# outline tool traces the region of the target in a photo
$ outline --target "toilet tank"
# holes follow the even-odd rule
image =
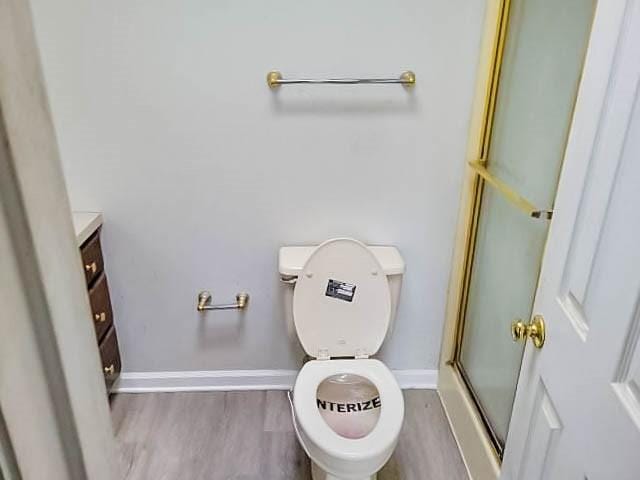
[[[287,285],[284,291],[284,303],[286,315],[287,331],[292,339],[297,339],[293,319],[293,293],[298,275],[302,272],[304,265],[318,245],[310,246],[285,246],[280,248],[278,265],[281,282]],[[388,280],[391,300],[391,316],[386,338],[388,338],[393,328],[401,289],[403,275],[405,271],[405,263],[398,249],[393,246],[368,246],[380,264]]]

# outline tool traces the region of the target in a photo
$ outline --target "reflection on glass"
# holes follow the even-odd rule
[[[487,161],[489,171],[507,183],[523,196],[540,208],[551,208],[553,201],[576,96],[596,0],[512,0]],[[506,439],[524,345],[513,343],[510,333],[510,324],[515,318],[529,320],[548,227],[548,221],[532,219],[507,202],[490,185],[485,185],[480,206],[458,365],[473,393],[496,441],[496,447],[500,452]]]

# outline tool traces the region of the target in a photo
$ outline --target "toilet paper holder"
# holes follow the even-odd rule
[[[241,292],[236,295],[236,302],[231,304],[224,304],[212,305],[212,294],[208,291],[202,291],[198,294],[197,301],[197,311],[216,310],[244,309],[248,305],[249,299],[249,294],[245,292]]]

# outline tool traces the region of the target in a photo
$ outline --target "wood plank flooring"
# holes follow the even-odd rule
[[[112,417],[120,454],[123,480],[259,480],[305,480],[310,479],[309,461],[299,445],[292,427],[289,405],[285,391],[251,391],[247,392],[224,392],[117,394],[112,397]],[[462,480],[468,478],[436,391],[408,390],[404,392],[406,409],[404,426],[395,453],[378,476],[378,480]]]

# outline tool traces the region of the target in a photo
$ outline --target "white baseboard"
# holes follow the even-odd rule
[[[167,372],[123,372],[113,387],[112,392],[127,393],[197,391],[271,390],[288,390],[293,387],[298,371],[294,370],[230,370],[226,371],[189,371]],[[437,384],[437,370],[397,370],[393,371],[401,388],[406,389],[435,389]]]
[[[293,386],[297,374],[296,370],[231,370],[227,371],[188,371],[166,372],[123,372],[111,391],[121,393],[196,391],[222,391],[245,390],[287,390]]]
[[[410,369],[408,370],[392,370],[399,384],[402,389],[425,389],[436,390],[438,381],[438,370],[434,369]]]

